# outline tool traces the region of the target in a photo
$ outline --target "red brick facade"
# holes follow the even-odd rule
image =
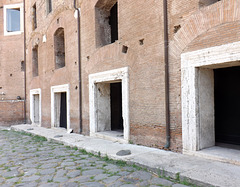
[[[21,6],[23,2],[22,0],[16,0],[12,1],[6,0],[2,0],[0,3],[0,81],[0,124],[8,125],[19,123],[23,123],[23,101],[18,101],[24,98],[24,73],[23,69],[24,63],[24,52],[23,48],[24,44],[23,40],[23,32],[19,33],[11,35],[6,35],[4,32],[5,28],[4,25],[4,21],[6,16],[4,13],[5,8],[16,4]],[[23,30],[23,16],[22,18],[21,29]],[[23,9],[21,11],[23,14]]]
[[[8,101],[9,100],[5,101],[0,101],[0,109],[1,107],[0,114],[0,125],[3,126],[8,126],[12,125],[19,124],[23,123],[24,113],[23,115],[24,105],[24,101],[18,101],[12,100]]]
[[[160,148],[164,147],[166,139],[165,131],[166,127],[165,106],[164,40],[163,7],[162,1],[151,0],[147,1],[143,0],[118,0],[118,40],[108,45],[102,45],[102,29],[107,32],[107,27],[98,23],[100,14],[105,20],[110,6],[117,2],[113,0],[106,1],[96,0],[78,0],[77,5],[81,10],[81,61],[82,101],[82,130],[85,135],[90,135],[90,125],[89,108],[90,102],[89,83],[89,75],[121,68],[127,67],[129,72],[129,98],[130,142]],[[77,20],[74,16],[75,12],[72,1],[53,1],[53,11],[46,15],[46,4],[36,0],[34,1],[26,1],[26,16],[27,30],[26,34],[27,50],[27,115],[30,120],[30,90],[41,89],[41,115],[43,127],[51,127],[51,113],[53,109],[51,105],[51,87],[69,84],[70,104],[70,126],[75,132],[79,132],[79,104],[78,69]],[[188,51],[193,51],[205,48],[234,42],[239,40],[239,33],[240,5],[238,0],[207,1],[191,0],[186,1],[170,0],[168,4],[169,38],[170,104],[171,138],[171,151],[182,151],[181,73],[181,54]],[[65,67],[55,69],[54,44],[54,33],[59,28],[64,28],[65,46]],[[32,50],[36,44],[38,48],[38,76],[32,77]],[[33,30],[32,25],[32,9],[35,3],[37,12],[37,28]],[[127,47],[127,52],[123,52],[123,47]],[[101,10],[96,11],[96,5]]]

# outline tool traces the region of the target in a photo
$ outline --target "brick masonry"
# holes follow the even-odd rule
[[[163,20],[163,12],[162,1],[150,0],[139,0],[135,1],[123,0],[118,0],[118,16],[119,40],[103,47],[96,47],[97,35],[95,13],[95,6],[97,2],[101,4],[107,1],[87,0],[78,0],[78,5],[81,9],[81,55],[82,67],[83,134],[89,135],[89,74],[101,72],[125,67],[129,68],[130,139],[133,143],[162,148],[165,144],[165,122],[164,57]],[[51,100],[50,87],[69,83],[70,89],[70,115],[71,127],[75,132],[79,132],[78,99],[78,89],[77,21],[74,17],[73,1],[53,0],[53,12],[47,15],[45,1],[33,1],[26,1],[27,45],[27,113],[29,117],[29,94],[31,89],[42,88],[42,127],[50,127],[51,117]],[[171,151],[182,151],[182,128],[181,97],[181,56],[183,52],[196,50],[207,47],[229,43],[239,40],[239,33],[240,5],[238,0],[223,0],[207,6],[200,6],[198,0],[170,0],[168,4],[170,62],[169,66],[170,76],[170,103],[171,125]],[[53,35],[59,27],[64,28],[65,38],[65,67],[55,70],[54,61],[54,44]],[[31,53],[33,46],[37,43],[39,47],[39,76],[32,78],[32,61]],[[34,31],[32,27],[32,7],[36,3],[37,11],[37,27]],[[128,47],[127,53],[122,53],[123,45]],[[47,41],[42,40],[46,36]],[[139,43],[143,40],[143,45]]]
[[[24,1],[20,0],[1,0],[0,5],[0,124],[5,124],[9,125],[23,122],[23,101],[18,101],[17,98],[19,95],[24,100],[24,73],[22,70],[22,61],[24,60],[23,39],[23,33],[15,35],[7,36],[4,35],[4,13],[3,5],[11,5],[21,3]]]
[[[3,126],[8,126],[16,124],[20,124],[23,123],[24,113],[23,114],[24,101],[18,101],[14,100],[8,101],[9,100],[5,101],[0,101],[0,125]]]

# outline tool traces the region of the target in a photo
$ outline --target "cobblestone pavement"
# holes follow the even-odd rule
[[[124,187],[139,186],[166,186],[181,187],[185,185],[177,184],[171,181],[161,178],[136,166],[127,165],[126,163],[118,161],[110,161],[107,157],[101,158],[88,154],[83,150],[79,150],[76,148],[72,148],[56,143],[46,141],[46,138],[35,136],[34,137],[26,134],[12,131],[0,130],[0,186],[28,186],[26,187],[37,186],[45,187],[52,186],[67,186],[71,187],[80,186],[98,187],[105,186],[120,186]]]

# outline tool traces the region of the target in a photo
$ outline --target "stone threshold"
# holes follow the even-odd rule
[[[102,131],[104,132],[90,133],[90,136],[100,138],[111,141],[115,142],[124,143],[128,143],[125,139],[124,141],[124,137],[123,132],[119,131]]]
[[[238,165],[240,166],[240,159],[239,154],[240,156],[240,150],[228,148],[218,146],[215,146],[208,148],[198,151],[185,151],[182,153],[189,155],[197,156],[203,158],[209,159],[217,161],[219,161],[231,164]]]

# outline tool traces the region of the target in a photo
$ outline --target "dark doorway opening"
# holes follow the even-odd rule
[[[215,138],[216,144],[221,143],[237,145],[240,145],[240,88],[239,84],[240,80],[240,67],[229,67],[231,68],[214,69],[214,81],[215,115]]]
[[[118,41],[118,3],[117,3],[111,8],[110,13],[109,23],[111,27],[111,43],[114,43],[117,39]]]
[[[67,101],[66,92],[62,92],[61,94],[60,107],[60,127],[67,128]]]
[[[123,126],[122,109],[122,83],[120,82],[118,83],[111,83],[110,86],[110,92],[111,110],[111,130],[114,131],[121,131],[123,130]]]

